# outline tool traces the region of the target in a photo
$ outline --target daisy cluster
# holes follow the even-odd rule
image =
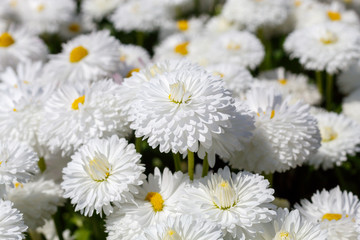
[[[257,239],[264,240],[360,240],[360,218],[359,183],[345,184],[341,172],[344,166],[359,166],[360,116],[360,1],[275,0],[0,0],[0,239],[63,239],[186,240]],[[299,167],[312,172],[337,172],[337,180],[297,199],[278,199],[275,177],[294,175]],[[90,220],[93,230],[83,228]]]

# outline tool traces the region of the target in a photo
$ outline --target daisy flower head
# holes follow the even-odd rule
[[[358,89],[350,94],[350,95],[344,98],[342,105],[343,114],[350,118],[354,120],[358,123],[360,124],[360,115],[358,110],[360,107],[360,89]]]
[[[138,239],[144,240],[173,239],[199,240],[218,240],[222,239],[222,232],[219,226],[212,223],[199,218],[194,218],[189,215],[181,215],[183,216],[172,217],[168,217],[165,221],[158,224],[150,227],[144,230],[144,234]]]
[[[24,235],[23,233],[27,230],[28,226],[24,225],[23,217],[19,210],[13,208],[13,203],[9,201],[5,201],[1,199],[0,200],[0,237],[1,239],[16,240],[24,239]]]
[[[341,3],[337,2],[333,2],[325,6],[325,13],[326,21],[331,22],[341,22],[353,27],[358,28],[360,25],[360,21],[359,17],[355,11],[351,9],[346,9],[345,5]]]
[[[166,221],[169,216],[175,216],[180,215],[178,208],[179,202],[184,193],[184,188],[189,180],[188,176],[180,172],[171,173],[169,169],[165,168],[162,174],[158,168],[155,167],[154,174],[149,174],[147,179],[140,188],[138,194],[134,196],[134,203],[123,204],[121,208],[117,208],[114,212],[107,217],[106,224],[106,230],[109,234],[109,240],[116,239],[135,239],[140,236],[146,227]]]
[[[72,161],[63,170],[63,181],[61,185],[64,191],[64,197],[71,198],[71,203],[76,204],[75,211],[79,211],[86,216],[92,216],[94,211],[101,216],[103,211],[107,216],[114,211],[111,203],[118,204],[133,201],[133,195],[138,193],[137,187],[142,184],[145,177],[142,173],[145,169],[140,163],[140,154],[136,153],[134,145],[129,143],[123,138],[119,139],[115,134],[111,137],[106,139],[92,139],[87,144],[82,146],[72,157]]]
[[[272,173],[276,171],[282,172],[303,164],[310,154],[316,151],[320,146],[320,135],[316,120],[310,113],[310,106],[299,101],[295,103],[290,103],[291,97],[284,98],[279,92],[273,88],[267,88],[255,87],[249,91],[246,95],[245,107],[249,109],[251,114],[255,120],[255,128],[252,139],[246,145],[242,151],[236,153],[230,160],[231,166],[238,169],[245,169],[249,171]]]
[[[349,68],[341,73],[339,75],[337,79],[337,85],[341,93],[345,94],[349,94],[356,90],[360,89],[360,83],[359,79],[360,71],[360,61],[356,61],[351,64]]]
[[[227,0],[225,4],[221,13],[221,15],[231,21],[237,22],[245,26],[249,31],[255,31],[259,28],[271,25],[279,25],[285,21],[289,13],[290,9],[290,5],[288,0],[264,0],[260,1],[256,0]]]
[[[207,19],[206,17],[199,17],[197,18],[193,17],[189,19],[181,19],[176,21],[172,20],[165,22],[162,26],[161,24],[160,33],[160,39],[163,39],[173,34],[180,33],[181,33],[189,37],[192,37],[198,35],[203,31],[204,25]]]
[[[318,191],[311,197],[311,201],[304,199],[300,201],[300,204],[296,204],[295,207],[305,219],[314,223],[319,223],[321,228],[327,230],[328,234],[327,239],[332,240],[338,239],[345,240],[350,240],[354,239],[358,236],[356,222],[356,215],[360,208],[360,203],[358,197],[351,192],[343,191],[342,192],[338,186],[328,191],[324,189],[320,192]]]
[[[236,111],[230,92],[224,89],[223,81],[207,72],[199,66],[190,64],[189,67],[179,69],[175,71],[167,72],[157,75],[147,82],[143,83],[136,96],[137,98],[133,105],[130,116],[131,123],[130,127],[135,130],[136,137],[142,137],[147,140],[150,146],[154,148],[159,147],[160,152],[169,152],[185,154],[189,151],[193,152],[197,152],[200,158],[204,158],[207,152],[210,166],[215,165],[215,153],[224,158],[229,158],[232,152],[243,147],[243,142],[247,141],[251,134],[250,132],[253,127],[253,121],[241,113]]]
[[[81,3],[81,10],[83,14],[91,18],[96,20],[100,20],[105,17],[109,14],[113,12],[118,6],[124,4],[126,0],[86,0]]]
[[[316,153],[312,154],[309,158],[309,163],[317,168],[321,166],[324,170],[335,167],[333,165],[339,166],[347,160],[347,155],[355,155],[357,151],[360,151],[360,150],[357,146],[360,144],[360,124],[341,114],[331,112],[321,111],[312,115],[318,120],[318,126],[320,130],[321,138],[321,146]]]
[[[206,32],[210,34],[217,34],[240,29],[242,28],[235,22],[229,20],[225,17],[221,15],[216,15],[218,16],[214,16],[209,19],[208,20],[205,25]]]
[[[40,123],[39,139],[40,143],[47,146],[52,153],[61,150],[63,155],[69,155],[83,144],[93,138],[110,136],[116,134],[121,137],[127,136],[130,131],[128,124],[122,111],[123,102],[120,89],[122,87],[110,80],[105,79],[89,85],[87,82],[72,85],[68,84],[61,87],[49,98],[44,107],[44,117]]]
[[[63,45],[63,51],[57,55],[52,55],[50,60],[45,67],[45,73],[61,84],[65,82],[73,83],[83,81],[89,82],[98,80],[111,74],[117,71],[120,56],[118,51],[120,44],[118,40],[111,36],[109,31],[103,30],[104,31],[93,32],[89,34],[79,36],[64,44]]]
[[[192,184],[185,188],[185,193],[183,196],[180,207],[182,212],[190,213],[205,220],[221,225],[224,236],[227,235],[237,239],[250,239],[255,236],[256,232],[260,230],[263,223],[270,222],[275,215],[276,212],[272,210],[273,206],[271,203],[274,199],[273,195],[274,190],[269,187],[269,182],[260,175],[247,172],[231,173],[229,167],[223,169],[219,169],[217,173],[208,174],[205,178],[195,180]]]
[[[137,72],[144,68],[151,63],[151,61],[149,53],[143,48],[139,46],[130,44],[121,44],[120,47],[120,72],[123,77],[131,77],[131,76],[133,72]]]
[[[60,25],[59,29],[59,33],[62,38],[68,40],[76,37],[82,34],[83,34],[87,33],[91,31],[95,31],[96,29],[95,23],[92,22],[89,18],[82,14],[77,14],[79,15],[73,15],[71,19],[68,21]]]
[[[348,68],[354,59],[358,59],[360,56],[360,32],[357,30],[344,24],[333,22],[335,23],[328,23],[307,28],[296,30],[289,35],[286,39],[284,45],[285,50],[290,54],[290,58],[298,58],[300,63],[308,70],[325,71],[330,74],[333,74]]]
[[[188,47],[190,42],[190,38],[185,35],[181,33],[177,33],[177,34],[172,35],[163,40],[159,45],[155,47],[154,51],[155,51],[154,57],[153,57],[155,61],[159,61],[169,59],[181,59],[187,56],[189,52],[189,51]]]
[[[264,226],[264,232],[260,234],[257,239],[266,240],[288,240],[292,239],[303,240],[327,240],[327,232],[321,229],[318,223],[313,223],[307,220],[302,217],[297,209],[290,211],[287,209],[278,208],[276,217],[272,221]]]
[[[18,183],[15,184],[15,188],[8,188],[5,198],[10,201],[14,203],[14,207],[20,210],[21,213],[23,213],[25,223],[29,228],[34,230],[39,227],[45,224],[45,220],[49,220],[53,214],[55,214],[58,206],[63,206],[64,200],[62,197],[62,191],[59,185],[54,183],[52,180],[45,180],[39,177],[33,181],[24,184]]]
[[[42,61],[46,59],[47,55],[47,47],[40,38],[36,36],[31,32],[23,27],[11,25],[11,26],[7,28],[0,25],[0,71],[4,71],[6,67],[14,67],[20,62],[24,62],[29,60],[34,61]]]

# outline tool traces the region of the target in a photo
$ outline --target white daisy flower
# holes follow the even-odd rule
[[[47,56],[47,48],[40,38],[34,35],[34,34],[22,27],[16,27],[13,25],[8,28],[9,29],[0,26],[0,71],[4,70],[7,66],[14,67],[20,62],[24,62],[29,60],[34,61],[40,61],[44,60]]]
[[[149,53],[143,48],[142,47],[130,44],[121,44],[120,49],[120,72],[123,78],[124,77],[131,77],[132,73],[140,71],[140,69],[144,68],[151,63],[151,61]]]
[[[360,89],[358,89],[350,94],[350,95],[343,99],[342,108],[343,112],[342,113],[348,117],[354,120],[358,123],[360,124],[360,112],[358,111],[360,108]]]
[[[214,46],[214,41],[217,39],[218,35],[214,36],[213,34],[199,34],[199,35],[192,37],[191,40],[188,45],[185,45],[188,53],[187,53],[186,57],[193,62],[197,63],[203,66],[206,66],[214,63],[214,56],[212,52],[212,50]]]
[[[221,13],[221,15],[228,19],[228,20],[237,22],[245,26],[251,31],[254,31],[260,27],[264,27],[270,25],[279,25],[286,20],[290,10],[290,5],[288,0],[264,0],[260,1],[256,0],[228,0],[225,4]]]
[[[302,216],[314,223],[320,223],[321,228],[328,231],[327,240],[355,240],[357,237],[356,215],[360,208],[360,203],[358,197],[353,194],[353,193],[345,191],[342,192],[338,186],[328,191],[324,189],[320,192],[318,191],[311,197],[311,201],[304,199],[300,201],[300,204],[296,204],[295,208],[299,210]]]
[[[290,212],[286,209],[279,208],[277,211],[277,215],[275,219],[271,223],[267,223],[264,227],[264,232],[260,234],[256,239],[263,240],[288,240],[292,239],[301,240],[327,240],[327,232],[320,228],[319,224],[310,222],[306,220],[301,217],[299,211],[296,209]]]
[[[146,139],[151,147],[155,148],[159,146],[160,152],[169,152],[185,154],[189,151],[193,152],[197,152],[199,157],[203,159],[207,153],[210,166],[214,166],[215,162],[215,153],[224,158],[229,158],[232,152],[243,148],[243,142],[249,138],[253,123],[251,119],[239,112],[237,113],[232,99],[229,92],[224,89],[222,80],[212,75],[196,65],[190,65],[176,71],[160,73],[155,76],[148,82],[143,83],[136,96],[137,98],[133,105],[130,119],[132,122],[130,126],[135,132],[136,137],[142,137]]]
[[[40,124],[39,135],[40,143],[47,146],[53,153],[60,149],[64,155],[69,155],[83,144],[93,138],[110,136],[117,133],[120,137],[128,136],[130,130],[128,124],[122,112],[123,102],[119,85],[109,80],[101,80],[90,85],[86,82],[74,85],[65,85],[56,91],[48,100],[45,104],[44,111],[44,117]]]
[[[210,174],[204,178],[195,181],[185,189],[185,193],[182,198],[180,207],[183,213],[191,214],[200,217],[216,224],[220,224],[224,234],[228,234],[237,239],[248,239],[254,237],[257,231],[260,231],[263,223],[270,222],[277,212],[270,210],[274,207],[271,203],[274,199],[273,195],[274,190],[269,188],[269,182],[260,175],[247,172],[231,173],[227,166],[223,169],[219,169],[217,173]]]
[[[45,224],[45,220],[50,219],[52,215],[56,213],[58,206],[62,206],[64,201],[62,197],[62,191],[59,185],[50,180],[45,180],[42,178],[38,178],[37,180],[23,184],[19,183],[15,183],[15,188],[9,189],[11,188],[7,188],[6,199],[14,203],[14,207],[20,210],[20,212],[24,214],[24,222],[29,228],[34,230],[39,227]]]
[[[320,71],[326,70],[330,75],[347,68],[348,68],[354,59],[358,59],[360,56],[360,32],[344,24],[338,23],[335,22],[311,27],[294,31],[286,38],[284,45],[285,50],[289,53],[291,58],[299,58],[300,63],[304,66],[305,69]]]
[[[188,55],[189,51],[188,46],[190,42],[190,38],[185,35],[181,33],[180,33],[169,36],[165,39],[158,45],[154,48],[154,53],[155,51],[154,58],[153,56],[154,61],[158,61],[170,59],[181,59]]]
[[[220,227],[210,222],[205,221],[202,219],[196,219],[191,216],[187,215],[181,215],[183,216],[170,217],[165,221],[161,223],[148,228],[144,230],[145,233],[138,239],[144,240],[175,239],[198,240],[218,240],[222,239],[222,232]]]
[[[359,79],[360,71],[360,61],[355,61],[350,65],[349,69],[346,70],[339,74],[337,78],[337,86],[341,93],[345,94],[349,94],[359,89],[360,89],[360,83]]]
[[[105,139],[92,139],[87,144],[82,146],[72,157],[72,161],[63,170],[63,181],[61,185],[64,191],[64,197],[71,198],[71,203],[76,204],[75,211],[79,211],[86,216],[92,216],[94,211],[101,216],[103,211],[107,216],[114,211],[111,203],[117,204],[133,201],[133,194],[138,194],[137,186],[141,185],[145,177],[142,173],[145,169],[140,163],[140,154],[136,153],[134,145],[129,143],[123,138],[119,139],[115,134],[111,138]]]
[[[166,221],[168,216],[173,216],[180,215],[178,212],[178,205],[182,195],[184,194],[183,190],[185,185],[188,181],[188,176],[180,172],[173,173],[166,167],[161,175],[159,168],[155,168],[154,174],[149,174],[147,181],[144,182],[140,189],[139,194],[135,195],[135,200],[134,204],[124,204],[107,217],[106,224],[106,230],[109,234],[108,239],[135,239],[140,236],[146,227]]]
[[[120,44],[118,40],[111,36],[109,31],[103,30],[104,31],[94,32],[86,35],[82,35],[70,41],[63,45],[63,51],[57,55],[52,55],[50,60],[45,67],[45,73],[55,81],[60,83],[69,82],[71,83],[87,81],[95,81],[116,72],[120,56],[118,51]]]
[[[357,151],[360,151],[360,150],[357,146],[360,142],[360,125],[354,121],[341,114],[337,114],[333,112],[327,112],[323,111],[312,115],[317,119],[321,135],[321,146],[316,153],[311,155],[309,159],[309,163],[317,168],[321,167],[325,170],[331,168],[335,166],[339,166],[347,160],[347,155],[355,155]]]
[[[293,103],[299,100],[302,100],[307,103],[311,105],[319,104],[321,100],[321,95],[316,86],[309,82],[309,78],[303,74],[294,74],[285,70],[283,67],[261,73],[258,77],[261,80],[266,80],[261,82],[259,85],[268,84],[273,87],[279,89],[281,93],[285,96],[291,95]]]
[[[0,238],[2,239],[13,240],[17,240],[24,239],[24,235],[23,233],[27,230],[27,226],[25,225],[24,224],[23,217],[19,210],[13,208],[13,203],[9,201],[4,201],[0,199]]]
[[[202,32],[204,27],[205,21],[208,19],[205,17],[199,17],[197,18],[193,17],[189,19],[181,19],[176,21],[172,20],[169,21],[160,26],[160,39],[163,39],[169,36],[177,33],[181,33],[189,37],[195,36]]]
[[[241,28],[238,23],[228,20],[227,18],[221,15],[217,15],[210,18],[206,23],[205,28],[207,33],[212,34],[218,34],[225,33],[225,32],[237,30]]]
[[[83,14],[97,20],[100,20],[105,17],[112,12],[120,5],[124,4],[127,1],[123,0],[83,0],[81,4],[81,9]]]
[[[79,15],[73,15],[71,19],[68,21],[60,25],[59,32],[58,32],[60,36],[64,39],[71,39],[76,37],[80,35],[91,31],[95,31],[96,29],[95,23],[93,23],[90,19],[85,16],[81,14]]]
[[[237,153],[230,160],[231,166],[238,169],[245,169],[249,171],[262,172],[282,172],[303,164],[310,154],[316,151],[320,146],[321,140],[316,120],[310,113],[310,106],[299,101],[290,105],[291,96],[284,99],[280,93],[273,88],[254,88],[246,94],[245,106],[250,110],[250,114],[254,117],[256,129],[253,132],[253,136],[250,142],[244,146],[244,150]],[[245,104],[240,104],[239,107],[243,108]]]

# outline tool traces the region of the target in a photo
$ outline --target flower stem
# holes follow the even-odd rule
[[[137,31],[136,34],[136,39],[137,45],[142,46],[143,46],[144,42],[144,33],[140,31]]]
[[[320,93],[321,94],[323,93],[323,89],[322,78],[322,73],[321,71],[317,71],[315,72],[316,76],[316,82],[318,90]]]
[[[264,175],[265,179],[267,179],[269,181],[270,185],[271,188],[273,185],[273,173],[268,173],[270,174],[266,174]]]
[[[188,151],[188,173],[190,180],[193,180],[194,178],[194,153],[189,150]]]
[[[30,229],[28,231],[29,235],[32,240],[41,240],[42,238],[41,239],[41,234],[40,234],[34,230]]]
[[[203,177],[207,176],[209,168],[208,157],[207,152],[203,161],[202,177]]]
[[[135,141],[135,146],[136,152],[141,153],[142,147],[142,139],[140,138],[136,138]]]
[[[181,161],[180,154],[178,153],[173,153],[174,164],[175,166],[175,171],[181,171]]]
[[[332,106],[333,90],[333,75],[329,74],[327,74],[326,92],[326,109],[329,110],[330,110]]]

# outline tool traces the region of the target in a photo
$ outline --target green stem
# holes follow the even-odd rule
[[[32,240],[42,240],[41,235],[42,234],[40,234],[34,230],[30,229],[28,231],[29,235]]]
[[[273,174],[271,173],[267,174],[265,174],[264,176],[269,182],[271,187],[272,185],[273,187]]]
[[[323,88],[322,73],[321,71],[317,71],[315,72],[316,76],[316,82],[318,90],[321,93],[319,94],[323,94]]]
[[[63,209],[60,207],[59,206],[55,215],[53,215],[53,218],[56,230],[59,240],[64,240],[62,233],[63,233],[64,228],[64,224],[62,216],[63,214]]]
[[[137,31],[136,34],[136,39],[137,45],[142,46],[144,45],[144,33],[140,31]]]
[[[204,159],[203,162],[202,177],[203,177],[207,176],[209,168],[208,157],[208,155],[206,154]]]
[[[180,154],[178,153],[173,153],[174,164],[175,166],[175,171],[181,171],[181,161]]]
[[[326,92],[326,106],[327,110],[330,110],[332,106],[333,90],[333,75],[329,74],[327,74]]]
[[[189,150],[188,151],[188,173],[190,180],[193,180],[194,178],[194,153]]]
[[[135,146],[136,152],[141,153],[142,147],[142,139],[140,138],[136,138],[135,141]]]

